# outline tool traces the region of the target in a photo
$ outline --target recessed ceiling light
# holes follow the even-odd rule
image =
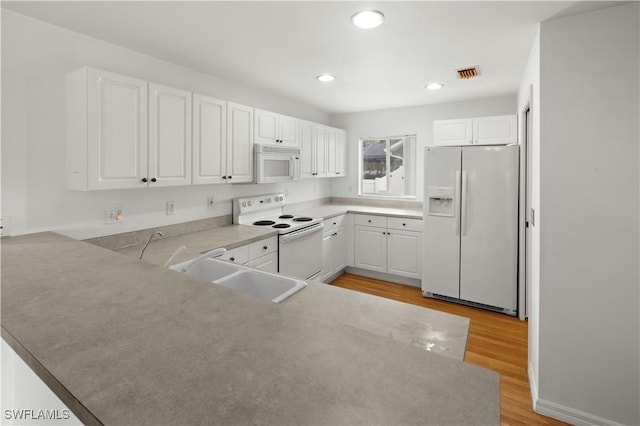
[[[444,85],[440,83],[431,83],[427,85],[426,84],[426,89],[431,90],[436,90],[440,89],[445,86]]]
[[[316,77],[317,79],[318,80],[322,82],[330,82],[335,80],[335,76],[327,73],[326,73],[319,75]]]
[[[381,12],[375,11],[362,11],[352,16],[351,19],[352,23],[359,28],[364,29],[369,29],[374,28],[380,25],[384,22],[384,16]]]

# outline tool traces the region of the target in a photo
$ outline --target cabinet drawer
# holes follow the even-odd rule
[[[423,221],[418,219],[412,219],[392,217],[387,217],[387,225],[388,229],[393,229],[415,231],[422,232],[423,226]]]
[[[230,261],[235,263],[242,264],[248,262],[249,258],[249,245],[242,246],[229,250],[219,257],[221,259]]]
[[[265,255],[276,252],[278,247],[277,242],[277,235],[269,238],[262,240],[249,244],[249,252],[248,257],[252,260]]]
[[[336,229],[344,227],[346,224],[346,214],[327,219],[324,220],[324,228],[323,232],[327,233],[328,232],[333,231]]]
[[[358,214],[354,215],[355,225],[369,226],[385,228],[387,227],[387,217],[383,216],[369,215],[362,215]]]

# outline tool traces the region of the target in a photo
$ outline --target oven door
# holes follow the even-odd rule
[[[270,153],[260,152],[256,154],[256,183],[269,183],[295,181],[300,181],[300,169],[299,165],[300,159],[300,155],[296,154],[282,153]]]
[[[286,234],[279,235],[279,273],[296,278],[307,279],[314,279],[321,274],[322,266],[322,231],[324,226],[321,222]]]

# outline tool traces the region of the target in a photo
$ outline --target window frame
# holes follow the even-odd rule
[[[365,198],[394,199],[403,200],[413,200],[417,199],[417,181],[416,170],[417,134],[406,134],[402,135],[397,135],[378,137],[360,137],[358,143],[358,196]],[[386,141],[387,146],[391,146],[391,139],[403,139],[404,147],[403,146],[404,153],[403,164],[407,170],[411,171],[410,176],[414,181],[411,186],[413,189],[413,194],[407,194],[403,195],[383,193],[363,193],[363,173],[364,169],[363,146],[364,141],[373,140]],[[391,153],[387,152],[385,162],[388,175],[391,165]],[[411,144],[407,144],[408,138],[412,138]]]

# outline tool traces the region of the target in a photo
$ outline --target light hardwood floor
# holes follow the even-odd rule
[[[466,362],[500,372],[501,414],[501,425],[564,425],[565,423],[537,414],[532,410],[530,390],[527,373],[527,348],[528,344],[527,323],[505,315],[434,299],[424,298],[419,288],[412,287],[344,273],[330,284],[337,286],[424,307],[470,318],[470,327],[465,356]]]

